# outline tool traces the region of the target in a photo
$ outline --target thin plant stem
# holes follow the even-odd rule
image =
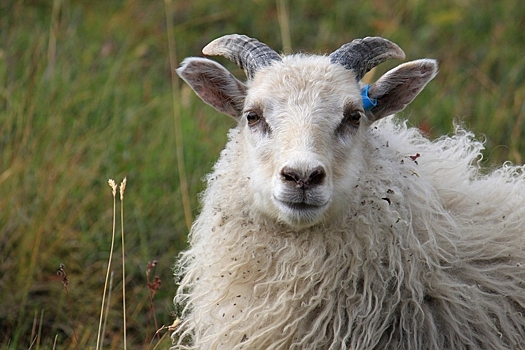
[[[58,271],[57,270],[57,275],[61,277],[61,281],[64,287],[68,306],[70,319],[73,332],[74,341],[74,345],[77,345],[78,341],[78,337],[76,333],[75,323],[74,320],[73,316],[71,299],[70,299],[68,287],[69,282],[67,278],[66,266],[64,264],[60,264],[60,267]]]
[[[64,287],[66,291],[66,295],[69,311],[70,315],[70,319],[72,323],[73,333],[74,340],[74,344],[75,346],[78,342],[78,337],[76,333],[76,329],[74,323],[73,315],[72,310],[72,306],[68,290],[67,284],[65,283],[64,282]]]
[[[174,116],[175,138],[177,163],[179,178],[179,183],[182,199],[182,203],[186,226],[189,231],[192,221],[191,207],[184,158],[182,135],[182,128],[180,106],[179,100],[180,94],[179,81],[174,70],[177,66],[176,47],[175,40],[173,36],[174,29],[173,22],[173,16],[174,12],[172,0],[165,0],[166,24],[171,77],[172,87],[172,96]]]
[[[123,311],[123,322],[124,350],[127,350],[127,333],[126,310],[126,285],[125,262],[125,246],[124,223],[124,193],[126,185],[127,179],[125,177],[120,186],[121,214],[120,216],[121,220],[121,232],[122,244],[121,248],[122,254],[122,289]]]
[[[155,329],[158,329],[158,324],[157,322],[155,309],[154,304],[154,292],[150,290],[149,294],[150,302],[150,307],[148,315],[148,332],[146,333],[149,333],[149,325],[151,318],[152,316],[154,320]]]
[[[42,336],[42,330],[44,315],[44,309],[42,309],[41,312],[40,319],[37,336],[37,350],[41,349],[40,348],[40,344]],[[74,326],[73,329],[74,331]]]
[[[32,326],[31,331],[31,339],[36,339],[36,335],[37,319],[37,310],[34,310],[34,314]]]
[[[111,300],[111,297],[113,282],[114,271],[111,271],[108,294],[107,299],[106,310],[104,314],[104,318],[102,330],[102,334],[105,334],[109,312],[109,308]],[[103,342],[100,345],[100,350],[102,350],[103,346]]]
[[[152,350],[154,350],[158,348],[158,347],[161,343],[164,338],[165,338],[168,333],[169,332],[165,332],[159,339],[155,345]],[[154,337],[153,336],[150,345],[151,347],[151,343],[153,343],[155,336],[159,336],[159,334],[160,330],[164,329],[164,327],[160,329],[156,332],[156,333]]]
[[[45,75],[48,78],[52,76],[54,72],[55,65],[56,59],[56,49],[57,35],[59,27],[58,15],[59,15],[61,4],[61,0],[54,0],[53,2],[51,23],[50,26],[47,56],[47,66],[46,70]]]
[[[164,325],[156,331],[154,336],[152,338],[150,344],[150,348],[153,343],[155,336],[159,335],[161,331],[167,330],[169,332],[164,332],[163,336],[159,338],[158,342],[152,350],[154,350],[159,346],[161,342],[168,333],[171,332],[175,331],[180,325],[180,321],[177,317],[172,324],[173,325],[168,326]]]
[[[159,289],[161,282],[160,278],[157,276],[155,276],[153,283],[150,280],[150,275],[151,271],[155,268],[158,262],[155,260],[148,262],[146,272],[147,282],[149,293],[150,305],[150,309],[148,315],[148,325],[146,333],[147,335],[149,332],[149,327],[152,316],[154,320],[155,329],[159,330],[154,303],[154,298],[158,289]],[[160,339],[160,334],[159,336],[157,331],[156,333],[155,333]]]
[[[112,237],[107,269],[102,300],[100,314],[99,325],[98,329],[97,338],[96,350],[101,349],[102,328],[103,314],[108,282],[111,266],[115,238],[116,226],[116,192],[117,186],[114,180],[110,179],[108,183],[112,189],[113,201],[113,212],[112,233]]]
[[[290,54],[292,51],[291,37],[290,33],[289,16],[288,11],[287,0],[276,0],[277,11],[279,24],[283,48],[283,52],[286,54]]]
[[[36,342],[37,341],[37,337],[35,336],[32,341],[28,349],[29,350],[31,350],[33,346]]]
[[[56,348],[58,336],[58,334],[56,334],[54,339],[53,346],[52,350],[55,350]]]

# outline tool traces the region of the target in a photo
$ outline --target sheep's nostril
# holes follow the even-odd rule
[[[323,183],[325,176],[326,178],[326,173],[323,167],[319,166],[320,167],[315,168],[309,176],[309,180],[308,180],[310,185],[319,185]]]
[[[326,176],[326,173],[323,167],[319,166],[312,170],[309,175],[300,175],[300,171],[288,167],[284,167],[281,171],[281,179],[288,184],[301,189],[305,190],[313,186],[316,186],[322,184]]]
[[[297,174],[290,169],[286,168],[285,168],[281,171],[281,175],[283,179],[283,180],[292,182],[297,180],[299,177]]]
[[[301,181],[301,176],[293,169],[286,167],[281,170],[281,179],[285,182],[286,182],[296,185],[294,184],[299,184]]]

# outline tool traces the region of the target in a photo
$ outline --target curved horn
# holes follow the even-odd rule
[[[245,71],[248,78],[252,79],[256,71],[263,67],[270,65],[274,61],[281,61],[281,57],[272,49],[265,44],[257,40],[244,35],[233,34],[221,37],[212,41],[202,49],[203,54],[210,56],[215,55],[223,56],[233,62]]]
[[[365,74],[371,69],[389,59],[405,59],[405,54],[401,48],[389,40],[379,37],[367,37],[363,39],[356,39],[349,43],[345,44],[335,51],[329,56],[331,62],[343,65],[347,69],[352,69],[356,74],[356,80],[360,81]]]

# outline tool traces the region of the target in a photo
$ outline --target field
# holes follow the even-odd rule
[[[164,327],[172,323],[178,314],[172,300],[177,286],[171,274],[178,253],[185,247],[188,228],[199,209],[197,193],[202,190],[202,177],[210,170],[226,140],[226,133],[234,121],[203,104],[172,72],[184,57],[200,55],[201,47],[222,34],[243,33],[257,38],[279,51],[328,53],[354,38],[375,35],[386,37],[403,47],[409,60],[425,57],[438,59],[441,73],[401,115],[433,137],[452,133],[454,121],[466,126],[487,142],[483,165],[493,168],[504,161],[525,162],[525,8],[520,0],[486,2],[470,0],[425,1],[421,0],[322,1],[250,0],[238,2],[220,0],[110,1],[52,0],[4,1],[0,7],[0,349],[96,349],[103,295],[112,239],[114,217],[117,225],[112,265],[113,279],[104,307],[104,332],[101,344],[106,349],[167,349],[171,343]],[[127,182],[124,200],[116,199],[116,215],[108,178],[120,183],[126,176]],[[366,75],[371,81],[400,62],[388,62]],[[125,277],[122,273],[122,229],[125,233]],[[241,78],[242,72],[224,59],[217,59]],[[123,317],[123,287],[127,306]]]

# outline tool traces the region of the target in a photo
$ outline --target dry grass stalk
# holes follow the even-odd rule
[[[291,36],[290,32],[289,17],[287,2],[286,0],[276,0],[277,12],[283,49],[283,53],[288,54],[292,52]]]
[[[122,289],[123,311],[123,332],[124,350],[128,349],[127,348],[127,333],[126,310],[126,288],[125,259],[125,246],[124,223],[124,192],[126,187],[127,179],[126,176],[120,184],[121,216],[121,235],[122,243],[121,247],[122,257]]]
[[[156,332],[150,343],[150,347],[151,346],[155,337],[160,335],[160,332],[167,330],[168,332],[164,332],[164,334],[159,339],[157,343],[153,348],[152,350],[155,350],[160,345],[162,340],[165,338],[168,333],[169,332],[173,332],[174,331],[180,326],[181,322],[179,318],[176,318],[172,324],[168,326],[164,325],[156,331]]]
[[[103,336],[102,331],[102,324],[104,312],[104,307],[110,271],[113,253],[115,236],[116,228],[116,195],[117,185],[113,179],[109,179],[108,182],[109,186],[112,188],[113,202],[113,213],[112,234],[112,238],[111,242],[110,253],[108,261],[108,265],[106,275],[100,313],[99,326],[97,335],[97,339],[96,350],[102,349],[102,340]]]
[[[102,335],[105,334],[107,323],[109,313],[109,309],[111,302],[111,296],[113,284],[113,281],[114,271],[111,271],[111,273],[109,283],[109,289],[107,294],[107,298],[106,309],[104,315],[104,319],[102,329]],[[101,347],[102,349],[102,344]]]
[[[175,132],[176,152],[180,186],[184,216],[187,228],[189,231],[193,220],[192,218],[190,200],[186,173],[186,169],[183,154],[182,127],[180,107],[180,95],[179,80],[175,72],[178,65],[176,54],[176,49],[175,40],[173,36],[174,27],[173,24],[173,18],[174,12],[172,0],[165,0],[166,24],[167,37],[168,41],[169,58],[171,75],[172,89],[172,96],[174,116]]]

